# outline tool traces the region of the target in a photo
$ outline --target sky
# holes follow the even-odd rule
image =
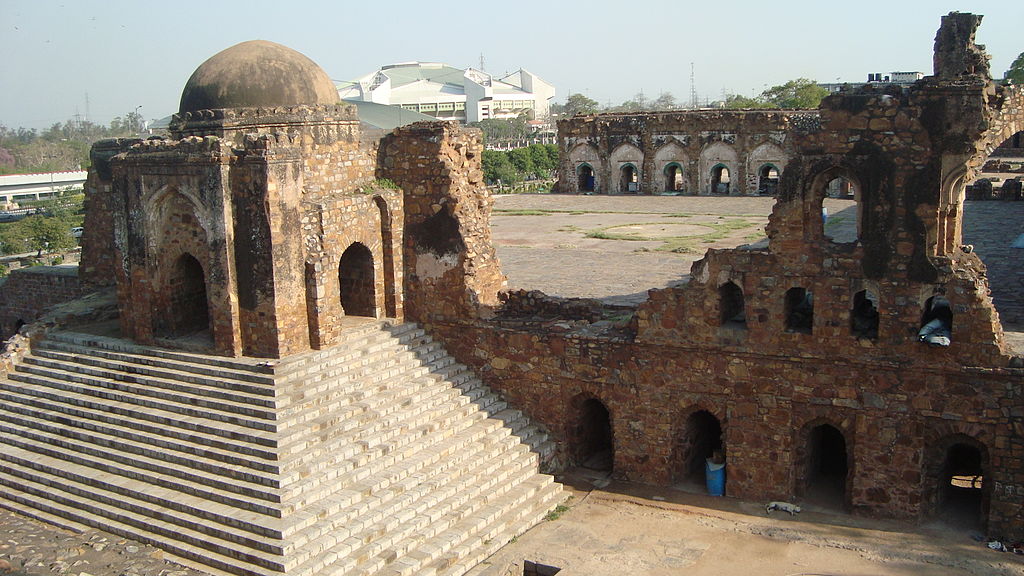
[[[193,71],[207,58],[241,41],[260,39],[281,43],[313,59],[336,81],[352,80],[395,61],[438,61],[458,67],[480,66],[495,76],[525,68],[557,87],[556,103],[571,93],[582,93],[602,104],[618,104],[642,93],[651,100],[666,91],[685,104],[691,100],[691,67],[699,100],[722,98],[723,93],[753,96],[768,87],[803,77],[822,82],[861,82],[871,72],[932,71],[932,46],[941,16],[955,10],[985,15],[976,40],[988,48],[994,76],[1000,77],[1024,47],[1024,0],[861,0],[857,1],[735,0],[724,2],[670,0],[465,2],[250,0],[163,1],[135,0],[0,0],[0,125],[41,129],[76,118],[104,124],[135,111],[151,121],[177,112],[182,89]]]

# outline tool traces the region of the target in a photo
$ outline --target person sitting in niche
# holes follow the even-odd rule
[[[931,303],[923,319],[923,324],[918,334],[919,341],[938,347],[948,347],[951,342],[952,311],[948,301],[944,296],[936,295],[931,299]]]

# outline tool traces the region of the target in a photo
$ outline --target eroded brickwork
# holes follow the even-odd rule
[[[715,167],[729,168],[730,193],[753,193],[761,184],[750,176],[771,163],[780,173],[765,249],[710,250],[695,266],[686,285],[650,291],[648,300],[634,309],[608,308],[591,301],[562,301],[534,293],[501,294],[505,284],[489,235],[490,198],[482,181],[480,133],[444,122],[401,127],[376,145],[362,141],[351,108],[327,106],[187,112],[174,121],[172,140],[104,144],[113,157],[90,178],[96,204],[112,211],[109,223],[98,217],[91,247],[111,246],[111,255],[87,258],[93,276],[111,268],[117,274],[123,331],[142,342],[178,335],[207,314],[211,347],[224,354],[280,356],[337,342],[343,316],[409,316],[444,339],[449,350],[555,435],[562,464],[603,458],[619,478],[665,485],[693,475],[708,449],[725,453],[727,495],[751,499],[815,498],[828,487],[841,508],[872,515],[922,519],[940,511],[949,497],[951,473],[984,478],[976,510],[991,534],[1024,538],[1024,360],[1007,348],[980,258],[961,247],[964,187],[995,146],[1024,127],[1024,93],[992,83],[973,37],[979,17],[951,13],[937,36],[935,74],[908,89],[872,87],[831,95],[817,112],[707,112],[579,118],[561,123],[562,190],[577,191],[581,164],[589,164],[599,190],[665,191],[707,193]],[[828,218],[854,221],[854,238],[833,236],[822,211],[827,183],[840,176],[857,188],[850,208]],[[933,322],[946,330],[926,345],[918,335]]]
[[[655,291],[632,313],[520,292],[480,319],[438,322],[434,327],[454,353],[562,441],[562,460],[579,464],[592,434],[593,399],[608,410],[614,476],[664,485],[692,474],[692,446],[711,444],[696,437],[694,422],[717,422],[727,465],[727,494],[748,499],[814,498],[826,484],[844,509],[875,516],[923,519],[942,512],[951,496],[950,477],[958,473],[983,477],[975,509],[990,533],[1021,538],[1024,526],[1024,361],[1007,347],[980,258],[960,246],[964,187],[994,147],[1024,127],[1024,93],[993,84],[980,64],[983,54],[972,40],[978,17],[951,13],[938,34],[936,74],[909,89],[871,88],[829,96],[814,119],[785,132],[789,154],[763,249],[712,250],[693,267],[689,284]],[[563,122],[562,152],[573,139],[610,139],[611,125],[632,122],[634,148],[650,155],[657,114],[643,120],[600,116]],[[839,175],[857,187],[856,203],[841,215],[857,222],[855,239],[833,239],[821,214],[827,183]],[[922,326],[941,316],[951,329],[946,340],[920,341]],[[575,173],[570,149],[561,173]],[[706,122],[706,116],[694,113],[691,122]]]
[[[22,325],[32,323],[55,305],[75,299],[89,291],[80,284],[76,266],[39,266],[13,270],[0,285],[0,332],[6,337],[15,333]]]
[[[558,190],[565,193],[588,192],[603,194],[629,193],[652,194],[671,192],[705,195],[713,194],[736,195],[774,194],[778,176],[794,153],[793,143],[795,134],[817,129],[817,111],[748,111],[685,111],[636,114],[604,114],[563,119],[558,122],[558,140],[560,160]],[[632,190],[628,182],[631,178],[637,180]],[[593,182],[584,180],[589,174]]]

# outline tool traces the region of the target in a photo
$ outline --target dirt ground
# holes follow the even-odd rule
[[[525,560],[560,569],[559,576],[618,576],[624,574],[660,576],[898,576],[1019,576],[1024,573],[1024,556],[990,550],[966,532],[959,532],[939,524],[918,527],[893,521],[864,519],[822,510],[806,510],[794,516],[781,512],[766,513],[764,504],[712,497],[702,493],[598,480],[589,471],[578,470],[563,480],[572,496],[565,511],[524,534],[472,571],[469,576],[520,576]]]

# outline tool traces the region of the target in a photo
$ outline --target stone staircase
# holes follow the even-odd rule
[[[0,505],[55,523],[72,521],[159,546],[177,557],[219,571],[247,576],[286,575],[460,575],[537,522],[564,497],[560,486],[538,471],[539,462],[553,453],[553,443],[517,410],[511,408],[415,325],[371,322],[349,329],[342,345],[274,361],[220,357],[139,346],[123,340],[72,332],[52,333],[0,383]]]

